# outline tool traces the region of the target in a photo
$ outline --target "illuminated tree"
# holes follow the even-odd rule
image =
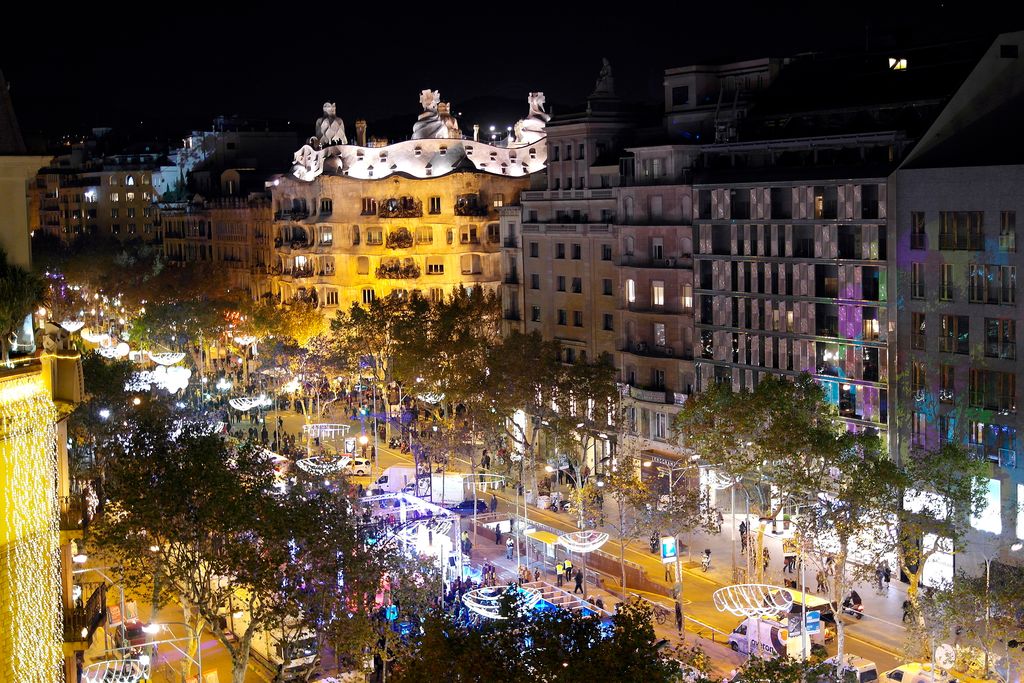
[[[46,300],[47,284],[44,279],[32,272],[7,262],[6,254],[0,249],[0,354],[4,363],[8,362],[10,347],[10,337],[23,323],[26,317],[40,304]]]
[[[234,683],[243,683],[254,634],[290,623],[321,630],[328,612],[316,609],[310,598],[323,592],[342,602],[338,577],[365,573],[366,559],[345,499],[322,489],[293,488],[285,494],[274,489],[272,468],[263,450],[250,443],[233,447],[203,424],[169,412],[160,405],[153,405],[129,418],[119,439],[120,449],[108,461],[107,509],[96,526],[96,543],[121,565],[126,584],[139,588],[155,584],[154,592],[174,595],[197,633],[208,628],[232,657]],[[229,637],[219,617],[242,609],[248,623]]]

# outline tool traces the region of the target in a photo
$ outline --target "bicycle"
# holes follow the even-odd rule
[[[664,625],[668,620],[670,613],[668,609],[657,603],[654,604],[654,616],[657,624]]]

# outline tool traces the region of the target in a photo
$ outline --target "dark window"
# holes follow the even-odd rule
[[[539,243],[535,242],[530,242],[530,257],[535,257],[533,258],[539,257]]]
[[[688,86],[677,86],[672,88],[671,96],[672,98],[672,106],[682,106],[689,103],[689,90]]]
[[[613,314],[605,313],[603,316],[603,329],[609,331],[613,330]]]
[[[557,283],[556,287],[557,291],[563,292],[566,291],[566,281],[564,276],[557,276],[556,283]]]
[[[1002,44],[1000,47],[1000,58],[1015,59],[1019,57],[1019,49],[1017,45],[1013,44]]]
[[[572,259],[577,260],[581,260],[581,245],[574,243],[572,246]]]
[[[608,244],[603,244],[601,248],[602,260],[606,260],[608,261],[612,260],[612,246]]]
[[[539,306],[532,306],[531,311],[531,321],[536,322],[540,322],[540,315],[541,311]]]
[[[565,259],[565,243],[556,243],[555,248],[555,259]]]
[[[557,324],[563,326],[567,324],[567,311],[563,309],[557,309]]]
[[[571,285],[571,291],[578,294],[582,292],[582,279],[578,277],[573,277]]]
[[[531,289],[535,289],[535,290],[540,288],[540,279],[539,274],[535,273],[530,275],[531,281]]]
[[[603,291],[603,295],[613,295],[613,284],[611,279],[606,278],[602,280]]]

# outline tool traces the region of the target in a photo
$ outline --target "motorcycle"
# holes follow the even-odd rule
[[[707,572],[710,566],[711,562],[711,553],[710,549],[706,549],[702,555],[701,562],[702,571]]]
[[[861,601],[854,602],[849,596],[844,599],[842,604],[843,612],[844,614],[855,617],[858,620],[862,619],[864,612],[864,607]]]
[[[400,448],[403,444],[402,440],[397,437],[392,437],[388,443],[389,448],[395,449]]]

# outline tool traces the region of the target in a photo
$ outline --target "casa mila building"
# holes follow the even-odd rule
[[[459,287],[484,287],[496,291],[502,278],[501,244],[503,207],[518,204],[521,192],[529,187],[532,175],[546,167],[544,94],[532,92],[528,98],[529,111],[504,141],[480,141],[478,127],[472,136],[464,135],[437,91],[425,90],[419,95],[422,112],[413,125],[411,139],[390,144],[366,140],[366,122],[357,120],[351,144],[331,102],[324,105],[324,114],[316,123],[316,134],[296,153],[291,173],[271,179],[273,253],[255,293],[284,303],[298,298],[315,302],[328,314],[396,293],[440,300]]]

